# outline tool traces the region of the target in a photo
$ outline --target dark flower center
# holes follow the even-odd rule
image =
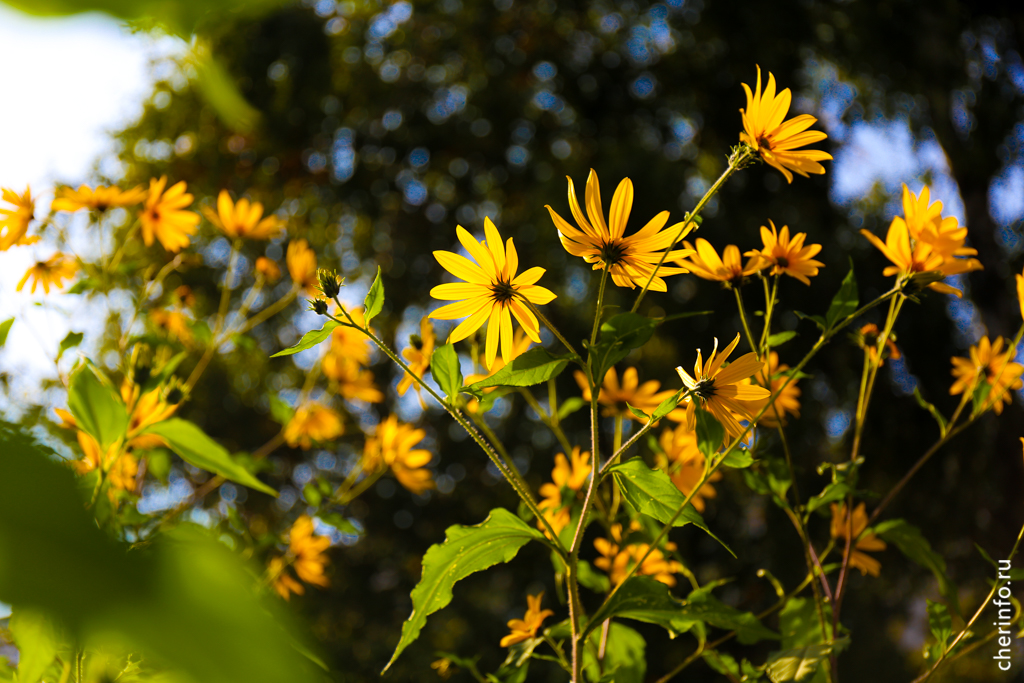
[[[617,241],[613,241],[604,243],[601,248],[600,255],[601,260],[608,266],[612,266],[616,265],[622,261],[626,255],[627,251],[622,243]]]
[[[769,140],[767,136],[762,136],[758,141],[759,147],[766,150],[770,152],[772,151],[772,144],[770,140]]]
[[[776,259],[776,263],[779,267],[784,268],[789,267],[789,259],[784,256],[777,256]]]
[[[493,300],[500,304],[504,304],[512,300],[516,296],[516,291],[510,283],[498,280],[491,285]]]
[[[715,394],[714,386],[715,382],[715,378],[705,378],[698,381],[693,389],[693,394],[695,395],[703,401],[706,401],[712,398]]]

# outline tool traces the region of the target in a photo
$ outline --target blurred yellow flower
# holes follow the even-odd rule
[[[695,247],[685,240],[684,246],[693,252],[689,258],[675,261],[693,274],[703,279],[728,283],[735,285],[740,283],[744,277],[754,274],[768,265],[763,263],[759,256],[751,256],[745,265],[742,264],[740,251],[736,245],[728,245],[720,258],[715,250],[708,241],[702,238],[697,238]]]
[[[186,192],[186,183],[182,180],[165,190],[168,177],[163,176],[159,179],[151,179],[147,197],[143,208],[139,216],[143,239],[146,246],[152,246],[155,237],[167,251],[177,252],[190,244],[191,236],[196,233],[200,218],[198,214],[185,210],[193,201],[193,196]]]
[[[117,442],[112,444],[104,454],[99,444],[92,436],[83,431],[77,431],[77,439],[84,456],[71,465],[79,475],[98,469],[106,475],[112,489],[131,492],[135,490],[136,478],[138,471],[138,460],[130,454],[121,452],[121,444]]]
[[[428,317],[422,317],[420,325],[420,335],[411,335],[410,346],[402,350],[402,355],[409,365],[409,369],[416,377],[423,378],[426,372],[430,367],[430,363],[436,340],[433,327]],[[426,407],[422,398],[420,385],[414,382],[413,376],[406,371],[397,385],[398,394],[403,397],[410,387],[414,388],[420,401],[421,407]]]
[[[903,202],[904,216],[894,217],[888,230],[885,243],[865,229],[860,232],[894,264],[885,268],[882,273],[887,276],[897,275],[901,278],[910,278],[918,274],[933,273],[927,286],[935,291],[962,296],[960,291],[938,280],[949,276],[984,269],[978,259],[968,258],[977,254],[976,250],[964,246],[968,228],[960,228],[955,217],[941,218],[942,202],[929,203],[929,190],[926,186],[917,197],[904,184],[903,189]]]
[[[340,415],[334,410],[315,402],[311,402],[299,408],[285,427],[283,435],[287,443],[292,447],[300,446],[303,450],[307,450],[317,443],[323,443],[334,439],[344,433],[344,427]]]
[[[878,355],[878,339],[881,332],[876,324],[870,323],[864,325],[853,334],[854,342],[867,354],[869,361],[873,364],[877,363],[879,367],[883,366],[885,358],[899,359],[901,354],[895,342],[895,336],[891,332],[887,340],[880,359]]]
[[[629,367],[624,371],[621,386],[614,366],[608,370],[599,392],[598,403],[603,406],[602,415],[606,417],[619,416],[642,421],[627,408],[627,404],[648,414],[652,414],[662,401],[674,394],[674,390],[659,391],[660,383],[655,380],[648,380],[641,385],[638,380],[638,373],[635,367]],[[574,371],[574,377],[582,392],[584,400],[589,403],[592,395],[584,374],[580,371]]]
[[[831,533],[832,537],[838,539],[848,539],[852,532],[852,537],[857,540],[850,552],[849,566],[860,570],[862,575],[869,574],[876,577],[880,575],[880,562],[862,551],[878,551],[886,549],[886,543],[871,532],[861,535],[867,525],[867,516],[865,510],[865,505],[862,501],[854,510],[851,522],[845,503],[840,504],[832,503],[830,507],[832,512]]]
[[[425,431],[400,422],[395,415],[391,415],[378,425],[374,433],[365,443],[362,466],[364,472],[371,473],[384,466],[390,467],[396,479],[409,491],[418,494],[435,487],[431,471],[426,467],[433,457],[429,450],[413,448],[427,435]]]
[[[829,153],[819,150],[802,150],[798,148],[824,140],[827,136],[824,132],[806,130],[818,120],[806,114],[784,121],[791,104],[791,91],[787,88],[776,94],[775,77],[769,72],[768,84],[762,93],[761,72],[758,65],[756,87],[753,93],[747,84],[742,84],[746,95],[746,108],[740,110],[744,129],[740,134],[740,141],[755,149],[764,161],[780,171],[791,184],[793,177],[791,171],[807,177],[809,173],[822,174],[826,171],[818,161],[833,159]]]
[[[35,293],[37,286],[41,285],[45,293],[49,294],[51,286],[58,290],[64,287],[64,280],[72,278],[78,273],[77,263],[72,259],[58,252],[45,261],[38,261],[28,269],[23,277],[16,286],[16,291],[21,291],[30,278],[32,279],[30,293]]]
[[[783,388],[787,378],[785,374],[791,367],[786,364],[780,364],[778,352],[770,351],[765,366],[755,374],[754,378],[759,385],[769,390],[773,396],[777,395],[775,401],[760,419],[759,424],[765,427],[774,428],[786,424],[786,418],[789,414],[799,418],[801,391],[797,385],[797,379],[791,382]],[[765,401],[744,404],[750,414],[754,414],[758,411]]]
[[[545,288],[535,284],[545,272],[544,268],[534,267],[517,276],[519,264],[517,252],[511,237],[504,246],[500,235],[489,218],[485,218],[485,242],[479,242],[462,227],[457,225],[457,235],[460,242],[476,262],[455,253],[435,250],[434,255],[443,268],[466,282],[440,284],[429,292],[433,298],[457,302],[440,307],[428,315],[431,319],[450,320],[470,316],[452,331],[449,337],[451,344],[469,336],[487,322],[487,332],[485,350],[485,364],[488,369],[493,367],[500,343],[501,357],[507,365],[513,358],[513,334],[511,318],[515,317],[530,338],[540,344],[538,320],[523,302],[544,305],[553,300],[556,295]]]
[[[675,368],[685,386],[692,393],[683,399],[686,404],[686,426],[692,431],[695,427],[696,410],[698,403],[721,423],[729,436],[739,437],[744,431],[737,418],[750,420],[754,417],[748,410],[755,404],[759,411],[770,396],[770,391],[761,387],[741,383],[760,370],[764,364],[755,353],[747,353],[723,368],[723,364],[739,343],[740,335],[738,334],[722,353],[718,354],[718,339],[715,338],[714,350],[705,364],[698,348],[693,377],[681,367]]]
[[[627,177],[621,181],[613,196],[608,223],[605,222],[597,174],[592,168],[586,184],[585,200],[589,222],[580,208],[571,178],[567,177],[570,209],[579,227],[575,228],[548,205],[546,206],[557,229],[563,246],[570,254],[581,257],[596,270],[607,269],[616,286],[633,288],[645,286],[656,266],[662,259],[664,250],[671,247],[678,231],[679,223],[662,230],[668,221],[669,211],[662,211],[631,237],[623,237],[633,201],[633,184]],[[668,288],[662,277],[687,272],[687,268],[662,265],[650,286],[651,291],[665,292]],[[694,253],[690,249],[673,250],[664,256],[666,264]]]
[[[568,460],[563,452],[555,456],[555,466],[552,472],[552,483],[544,483],[540,489],[541,499],[538,504],[539,509],[557,535],[570,523],[572,505],[591,473],[590,452],[583,452],[577,445],[572,451]],[[539,519],[537,523],[539,529],[548,535],[547,527]]]
[[[281,269],[274,261],[264,256],[256,258],[255,269],[258,274],[262,275],[267,282],[273,283],[280,279],[281,275]]]
[[[1016,283],[1017,295],[1022,318],[1024,318],[1024,273],[1015,275]]]
[[[339,326],[334,329],[331,335],[331,343],[327,354],[334,355],[338,359],[345,359],[353,361],[364,366],[369,365],[373,344],[366,334],[349,326]],[[353,322],[360,327],[365,326],[365,319],[362,307],[346,309]],[[335,317],[347,321],[340,312],[336,310]]]
[[[230,239],[244,239],[267,240],[277,235],[286,226],[282,220],[272,215],[263,218],[264,206],[259,202],[251,202],[246,198],[239,199],[237,203],[233,203],[227,190],[221,190],[218,196],[216,213],[209,207],[203,207],[202,212],[210,222]]]
[[[611,540],[603,538],[595,539],[594,546],[602,556],[594,560],[594,565],[606,571],[609,575],[612,585],[616,586],[624,581],[632,569],[645,555],[647,556],[634,574],[644,576],[651,576],[656,580],[670,586],[674,586],[676,582],[674,575],[682,569],[682,565],[677,561],[668,559],[662,549],[656,547],[647,555],[650,545],[646,543],[634,543],[621,547],[623,541],[621,524],[613,524],[611,528]],[[664,551],[675,551],[676,545],[671,542],[665,542]]]
[[[1004,403],[1008,405],[1011,401],[1011,390],[1021,389],[1024,384],[1021,379],[1024,368],[1020,363],[1012,362],[1016,349],[1009,348],[1003,351],[1006,340],[1002,337],[997,337],[993,343],[985,336],[974,346],[970,347],[969,358],[955,357],[951,359],[953,366],[951,374],[956,378],[949,391],[950,395],[956,395],[977,387],[982,383],[987,385],[988,393],[983,405],[992,409],[997,415],[1002,413]]]
[[[375,386],[373,373],[365,369],[353,359],[332,351],[324,356],[321,367],[324,375],[338,383],[338,392],[347,400],[359,400],[371,403],[381,403],[384,399],[384,394]]]
[[[149,317],[152,323],[158,328],[165,331],[171,338],[176,339],[187,345],[191,344],[193,337],[188,318],[185,314],[179,311],[163,309],[154,309],[149,312]]]
[[[308,243],[305,239],[298,239],[289,243],[286,254],[286,261],[290,276],[294,284],[304,289],[307,295],[315,297],[319,295],[317,272],[317,261],[315,253],[309,248]]]
[[[272,583],[275,590],[282,598],[289,600],[292,593],[302,595],[305,591],[304,586],[293,578],[288,572],[286,562],[283,557],[275,557],[270,560],[268,568],[268,572],[272,579]]]
[[[110,208],[132,206],[142,201],[147,195],[146,191],[140,185],[129,190],[122,190],[116,186],[91,188],[82,184],[76,191],[69,187],[64,187],[57,190],[51,209],[55,211],[65,211],[74,212],[84,208],[103,213]]]
[[[511,633],[503,637],[500,642],[500,647],[507,647],[526,640],[535,637],[544,620],[548,617],[554,615],[554,611],[547,609],[541,610],[543,592],[536,595],[527,595],[528,608],[523,619],[512,619],[508,623]]]
[[[824,267],[823,263],[811,258],[821,251],[821,245],[815,244],[804,246],[806,233],[796,233],[791,238],[788,226],[784,226],[780,234],[773,222],[769,221],[772,230],[762,226],[760,230],[764,249],[749,251],[747,255],[761,260],[760,268],[771,268],[770,275],[786,274],[799,280],[805,284],[810,285],[809,277],[817,276],[820,267]]]
[[[703,477],[705,468],[705,458],[699,449],[695,431],[688,429],[685,424],[680,424],[675,429],[667,428],[660,435],[659,444],[663,452],[656,455],[657,466],[666,472],[679,491],[686,495],[691,493]],[[711,483],[722,479],[722,474],[716,471],[709,476],[708,480],[689,501],[698,512],[703,512],[705,508],[705,499],[717,497],[717,492]]]
[[[323,571],[328,560],[324,553],[330,546],[330,539],[324,536],[319,536],[314,533],[314,523],[308,515],[302,515],[293,524],[288,537],[289,547],[286,558],[274,557],[269,564],[269,572],[275,589],[282,598],[289,599],[291,593],[304,594],[304,587],[292,578],[287,571],[287,565],[289,561],[297,576],[306,583],[326,588],[330,584]]]
[[[176,411],[180,403],[169,403],[164,390],[158,387],[147,392],[136,399],[140,392],[140,387],[134,383],[126,382],[122,387],[122,398],[126,400],[126,407],[130,415],[127,433],[128,445],[134,448],[149,449],[167,445],[163,438],[154,434],[145,434],[141,433],[151,426],[169,419]]]
[[[7,251],[10,247],[30,244],[38,241],[38,237],[31,238],[26,236],[29,225],[34,216],[34,203],[29,186],[23,194],[19,195],[12,190],[6,188],[2,189],[2,199],[14,205],[15,209],[0,208],[0,251]]]

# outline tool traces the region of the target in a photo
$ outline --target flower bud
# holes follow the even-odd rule
[[[309,300],[309,309],[322,316],[328,314],[328,306],[326,300],[317,298]]]
[[[343,278],[339,278],[335,272],[327,269],[319,269],[317,273],[320,289],[326,299],[334,299],[339,293]]]

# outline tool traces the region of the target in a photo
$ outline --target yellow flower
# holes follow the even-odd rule
[[[1015,275],[1017,292],[1018,300],[1022,317],[1024,319],[1024,273]]]
[[[354,360],[334,352],[329,352],[322,360],[322,368],[324,375],[338,383],[338,391],[346,400],[359,400],[371,403],[381,403],[384,399],[384,394],[375,386],[373,373],[365,369]]]
[[[300,407],[295,413],[284,430],[284,437],[289,446],[300,446],[303,450],[307,450],[313,446],[314,442],[325,442],[335,439],[343,433],[344,429],[341,417],[337,412],[318,403],[313,402]]]
[[[634,566],[646,555],[647,557],[636,571],[635,575],[647,575],[669,586],[675,586],[676,580],[673,575],[682,569],[682,565],[678,561],[668,560],[662,549],[656,548],[647,555],[650,545],[646,543],[635,543],[620,547],[622,543],[622,528],[620,524],[613,524],[611,530],[612,541],[601,537],[594,540],[594,547],[603,556],[594,560],[594,565],[608,573],[612,584],[616,586],[624,581]],[[675,551],[676,545],[671,542],[665,542],[663,548],[667,551]],[[634,522],[633,530],[638,530],[638,525]]]
[[[189,345],[193,339],[192,331],[189,325],[189,320],[185,314],[179,311],[160,309],[154,309],[149,312],[149,318],[155,326],[165,331],[171,338],[179,340],[185,345]]]
[[[273,586],[276,592],[284,599],[289,600],[292,593],[302,595],[305,591],[304,586],[293,578],[287,571],[287,567],[285,559],[281,557],[275,557],[271,559],[268,568],[268,572],[272,579]]]
[[[605,406],[601,414],[606,417],[621,416],[640,421],[627,407],[628,404],[651,415],[661,402],[675,393],[672,389],[659,392],[660,384],[657,380],[650,380],[639,385],[637,369],[633,367],[625,369],[620,387],[616,370],[612,367],[608,370],[599,392],[598,403]],[[575,371],[574,376],[583,393],[583,399],[589,403],[591,399],[591,393],[584,374],[580,371]]]
[[[881,358],[879,358],[877,349],[880,330],[876,324],[870,323],[861,327],[853,336],[855,342],[867,355],[870,362],[881,367],[884,363],[884,358],[900,359],[901,354],[895,342],[895,335],[890,332],[883,350]]]
[[[753,93],[747,84],[742,84],[747,97],[746,108],[740,110],[744,129],[740,134],[740,142],[748,144],[757,151],[764,161],[780,171],[791,184],[793,177],[791,171],[808,178],[808,173],[821,174],[825,172],[819,161],[833,159],[829,153],[818,150],[802,150],[798,148],[821,141],[828,136],[823,132],[806,130],[817,121],[815,117],[805,114],[783,121],[791,105],[791,91],[787,88],[776,95],[776,85],[774,77],[770,72],[767,87],[761,92],[761,73],[758,65],[756,87]]]
[[[541,500],[538,507],[557,535],[570,523],[572,504],[578,492],[582,489],[592,470],[589,452],[581,452],[580,447],[574,447],[568,460],[563,452],[555,456],[555,466],[552,472],[552,483],[545,483],[540,487]],[[538,519],[538,528],[548,536],[547,527]],[[563,500],[563,492],[569,495],[567,500]]]
[[[151,179],[147,198],[140,216],[142,234],[145,246],[152,246],[155,237],[167,251],[177,252],[190,244],[191,235],[195,234],[200,218],[195,212],[184,210],[193,202],[193,196],[186,192],[186,182],[180,181],[164,191],[167,183],[167,176],[162,176],[159,180]]]
[[[479,242],[462,227],[457,225],[458,239],[476,262],[448,251],[435,251],[434,255],[443,268],[466,282],[440,284],[429,292],[433,298],[457,302],[440,307],[428,315],[431,319],[451,320],[469,316],[450,333],[449,341],[453,343],[466,338],[487,322],[485,353],[486,367],[493,368],[500,341],[501,356],[506,364],[512,361],[513,345],[512,315],[516,318],[528,336],[535,342],[540,343],[538,320],[523,302],[543,305],[553,300],[556,295],[545,288],[535,284],[545,272],[544,268],[534,267],[517,276],[519,263],[512,237],[503,245],[501,237],[491,220],[485,218],[485,242]]]
[[[379,424],[373,436],[365,442],[362,464],[363,472],[372,473],[384,465],[390,467],[396,479],[409,491],[418,494],[435,487],[431,471],[426,467],[433,457],[429,450],[413,448],[426,436],[425,430],[415,428],[410,425],[398,422],[397,416],[392,415]]]
[[[597,174],[591,169],[586,186],[585,200],[589,222],[580,208],[571,178],[567,177],[570,209],[579,227],[575,228],[546,204],[563,246],[570,254],[581,257],[596,270],[607,269],[616,286],[633,288],[645,286],[658,262],[662,260],[664,250],[672,246],[679,223],[663,230],[670,212],[662,211],[631,237],[623,237],[633,201],[633,186],[629,178],[622,180],[613,196],[608,223],[605,222]],[[651,283],[650,290],[663,292],[668,290],[662,276],[688,272],[686,268],[663,265]],[[665,257],[666,264],[694,253],[690,249],[670,251]]]
[[[281,269],[274,261],[264,256],[256,258],[255,269],[258,274],[262,275],[266,281],[273,283],[280,279],[281,275]]]
[[[420,335],[412,335],[411,340],[411,346],[402,350],[402,355],[409,365],[409,369],[416,377],[423,378],[426,372],[430,367],[430,363],[435,344],[435,333],[428,317],[423,317],[420,324]],[[397,390],[399,395],[403,397],[410,387],[414,388],[420,400],[421,407],[425,407],[421,394],[421,388],[418,383],[414,383],[412,375],[406,372],[398,383]]]
[[[106,474],[112,490],[121,490],[131,492],[135,490],[136,478],[138,471],[138,460],[130,454],[120,452],[120,443],[116,443],[110,446],[107,452],[103,453],[99,444],[92,436],[83,431],[78,431],[77,440],[83,452],[83,458],[74,462],[72,466],[78,474],[84,474],[93,470],[98,469]],[[111,501],[116,498],[112,494]]]
[[[44,292],[49,295],[51,286],[58,290],[64,287],[64,280],[74,277],[78,271],[78,267],[75,261],[58,252],[45,261],[39,261],[29,268],[16,287],[16,291],[21,291],[29,279],[32,278],[30,293],[35,293],[37,286],[42,285]]]
[[[308,243],[304,238],[290,242],[286,254],[286,261],[290,276],[295,285],[303,288],[309,296],[319,296],[316,254],[308,247]]]
[[[888,230],[885,243],[865,229],[860,232],[895,265],[884,268],[883,275],[897,275],[902,279],[908,279],[918,274],[929,273],[933,275],[927,286],[937,292],[962,296],[960,291],[937,280],[949,276],[982,269],[982,264],[975,258],[957,258],[977,255],[976,250],[964,246],[968,229],[959,227],[955,217],[941,217],[942,202],[929,203],[929,191],[926,186],[917,197],[904,184],[903,189],[903,202],[904,216],[895,216]]]
[[[696,410],[698,403],[712,414],[723,426],[729,436],[738,437],[745,431],[737,419],[737,414],[741,419],[752,420],[753,416],[749,411],[749,406],[756,405],[761,408],[770,396],[770,391],[760,387],[740,383],[760,370],[764,364],[755,353],[748,353],[723,368],[723,364],[739,343],[741,335],[737,334],[735,338],[719,356],[718,351],[718,341],[716,337],[713,351],[705,364],[698,348],[693,377],[680,367],[675,368],[686,388],[692,392],[683,399],[686,404],[686,424],[688,429],[693,430],[695,426]]]
[[[132,206],[142,201],[146,196],[146,191],[140,186],[124,191],[115,186],[90,188],[83,184],[76,191],[68,187],[60,188],[51,206],[51,210],[75,212],[84,208],[96,211],[101,213],[111,208]]]
[[[327,354],[353,361],[364,366],[369,364],[373,345],[365,333],[348,326],[339,326],[334,329],[331,335],[331,343]],[[359,307],[347,310],[349,315],[354,323],[361,327],[365,326],[365,319],[363,309]],[[336,312],[335,317],[345,320],[340,312]]]
[[[528,608],[523,619],[512,619],[508,623],[511,633],[500,640],[500,647],[507,647],[534,637],[545,619],[550,616],[555,615],[553,611],[548,609],[542,610],[540,609],[543,596],[543,592],[536,595],[527,596]]]
[[[691,493],[703,477],[705,468],[705,458],[699,450],[695,431],[688,429],[684,423],[673,429],[666,428],[661,434],[659,444],[664,454],[659,453],[656,457],[658,467],[666,472],[679,491],[686,495]],[[707,482],[694,494],[690,501],[697,512],[703,512],[705,508],[705,499],[717,497],[717,493],[711,483],[722,479],[722,474],[716,471],[710,475]]]
[[[272,238],[284,228],[284,221],[272,215],[262,219],[264,208],[260,202],[251,202],[246,198],[241,198],[237,203],[233,203],[227,190],[221,190],[218,196],[216,213],[210,207],[203,207],[202,211],[209,221],[230,239],[242,238],[264,240]]]
[[[886,543],[871,532],[861,535],[867,525],[867,516],[865,510],[865,505],[862,501],[854,510],[851,522],[845,503],[840,504],[832,503],[830,507],[832,512],[831,533],[832,537],[838,539],[848,539],[852,531],[852,538],[857,539],[854,548],[851,548],[849,566],[859,569],[863,575],[868,574],[877,577],[880,573],[880,562],[862,551],[878,551],[886,549]]]
[[[330,538],[315,535],[313,521],[308,515],[302,515],[294,523],[289,533],[289,547],[286,558],[276,557],[271,560],[268,568],[275,590],[285,599],[289,599],[291,593],[304,594],[304,587],[290,576],[286,569],[289,562],[297,575],[304,582],[326,588],[330,584],[324,573],[324,568],[328,560],[324,553],[330,546]]]
[[[168,419],[175,413],[180,403],[169,403],[165,394],[161,388],[154,389],[138,397],[140,389],[136,384],[126,381],[122,386],[122,397],[126,402],[126,406],[130,415],[127,433],[128,445],[135,448],[148,449],[167,445],[164,439],[154,434],[141,434],[144,430],[153,425]]]
[[[10,247],[34,243],[38,238],[30,238],[26,236],[29,225],[34,216],[34,201],[31,195],[31,191],[28,186],[23,194],[19,195],[12,190],[6,188],[2,189],[2,199],[14,205],[14,209],[0,208],[0,251],[7,251]]]
[[[747,252],[749,256],[761,259],[761,268],[771,267],[770,275],[786,274],[799,280],[805,284],[810,285],[809,277],[817,276],[820,267],[824,267],[824,264],[811,258],[821,250],[821,245],[815,244],[804,246],[806,233],[796,233],[791,238],[788,226],[784,226],[780,234],[773,222],[769,220],[771,231],[763,225],[760,230],[764,249]]]
[[[741,262],[740,251],[736,245],[727,245],[721,259],[708,241],[702,238],[697,238],[695,247],[688,242],[684,241],[684,246],[693,252],[689,258],[677,261],[679,265],[684,267],[693,274],[703,279],[728,283],[735,285],[740,283],[744,278],[757,272],[768,265],[762,263],[759,256],[751,256],[745,266]]]
[[[956,379],[949,391],[950,395],[960,394],[983,382],[990,388],[984,406],[992,408],[997,415],[1002,413],[1004,403],[1008,405],[1011,401],[1010,390],[1018,390],[1024,385],[1020,377],[1024,371],[1024,366],[1012,361],[1015,349],[1003,350],[1006,339],[998,336],[993,343],[984,335],[977,345],[971,347],[969,351],[970,358],[955,357],[951,359],[953,365],[952,374]]]
[[[786,424],[786,418],[789,414],[799,418],[801,390],[797,387],[797,380],[790,382],[785,388],[781,389],[787,378],[784,373],[791,368],[786,364],[780,364],[777,352],[771,350],[764,368],[756,373],[755,380],[760,386],[764,387],[777,397],[772,405],[760,419],[759,424],[765,427],[774,428]],[[756,413],[765,402],[761,401],[750,404],[744,404],[750,414]]]

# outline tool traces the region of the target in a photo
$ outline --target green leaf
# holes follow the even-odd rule
[[[452,590],[455,583],[471,574],[508,561],[515,557],[521,547],[532,540],[544,541],[544,536],[507,510],[496,508],[481,524],[474,526],[453,526],[448,528],[445,542],[430,547],[424,556],[422,577],[411,593],[413,610],[403,627],[400,640],[393,655],[384,670],[388,669],[409,644],[416,640],[429,615],[445,607],[452,600]]]
[[[271,358],[290,355],[315,347],[329,338],[333,330],[340,325],[338,322],[329,319],[320,330],[312,330],[303,335],[298,343],[271,356]]]
[[[822,661],[832,653],[834,646],[838,646],[839,642],[832,644],[815,644],[773,653],[769,656],[766,671],[772,683],[802,683],[811,679],[817,671]]]
[[[539,384],[555,377],[562,372],[572,356],[554,356],[542,347],[535,347],[518,356],[494,374],[469,386],[468,389],[475,391],[485,388],[499,386],[506,386],[525,387]]]
[[[642,422],[647,423],[649,416],[644,412],[627,403],[626,405],[631,414],[635,417]]]
[[[845,499],[853,490],[850,486],[843,482],[832,482],[825,487],[819,494],[810,498],[807,503],[806,510],[810,513],[828,504]]]
[[[815,315],[809,315],[795,309],[793,312],[798,318],[813,321],[822,331],[826,330],[826,321],[824,317]]]
[[[851,315],[857,310],[859,303],[856,281],[851,258],[850,269],[844,279],[839,290],[832,300],[825,317],[825,324],[827,329],[831,329],[835,324]]]
[[[45,615],[35,610],[20,607],[16,607],[10,619],[9,627],[20,655],[18,666],[18,683],[36,683],[43,675],[53,662],[58,650],[59,643],[56,631],[51,622]]]
[[[707,650],[701,655],[710,668],[723,675],[732,676],[733,679],[742,681],[746,683],[753,683],[762,679],[764,666],[756,667],[745,658],[739,663],[731,656],[726,653],[715,650]]]
[[[667,415],[675,409],[679,402],[680,394],[674,394],[663,400],[657,407],[651,417],[652,421],[656,422]]]
[[[940,411],[932,404],[925,400],[918,386],[914,387],[913,395],[919,406],[929,412],[938,424],[940,431],[940,436],[944,436],[947,428],[947,421]]]
[[[596,630],[590,634],[589,646],[584,649],[583,658],[584,674],[588,681],[612,681],[616,683],[644,683],[646,671],[645,649],[646,644],[642,636],[632,629],[620,623],[612,622],[610,625],[604,660],[600,664],[595,656],[600,644],[601,630]]]
[[[565,419],[565,418],[574,413],[587,404],[582,398],[575,396],[569,398],[562,402],[558,409],[558,416],[559,420]]]
[[[56,359],[58,362],[65,352],[70,349],[78,346],[84,338],[84,333],[69,332],[60,343]]]
[[[79,427],[94,437],[104,452],[113,443],[124,436],[128,425],[128,416],[124,404],[109,383],[102,381],[90,363],[85,363],[72,373],[68,393],[68,406]]]
[[[934,551],[919,529],[902,519],[893,519],[878,525],[874,530],[877,536],[897,546],[908,559],[930,570],[938,581],[940,593],[946,598],[954,612],[959,614],[959,605],[956,587],[946,574],[946,564],[942,557]]]
[[[327,513],[322,513],[318,515],[321,520],[327,524],[334,527],[344,534],[359,535],[359,531],[352,522],[339,513],[335,512],[329,512]]]
[[[145,433],[155,434],[165,439],[172,450],[184,460],[194,466],[219,475],[227,479],[273,496],[277,495],[276,491],[260,481],[246,469],[234,460],[226,449],[211,438],[196,425],[180,418],[173,418],[157,423],[146,429]]]
[[[766,639],[780,639],[779,635],[759,621],[755,615],[749,612],[744,612],[721,602],[709,592],[715,585],[707,585],[690,593],[686,602],[686,616],[725,630],[734,630],[740,643],[751,644]]]
[[[780,346],[794,338],[798,335],[796,331],[785,331],[772,334],[767,338],[767,344],[769,348],[774,348]]]
[[[710,462],[721,448],[725,437],[725,429],[710,412],[697,407],[696,412],[696,431],[699,450]]]
[[[285,401],[273,394],[269,394],[268,398],[270,406],[271,417],[280,424],[287,425],[291,420],[294,415],[295,411],[293,407]]]
[[[683,504],[685,497],[662,470],[649,468],[641,458],[633,458],[623,463],[613,466],[610,471],[629,505],[637,511],[654,518],[663,523],[668,523]],[[729,547],[710,531],[702,517],[690,503],[675,519],[673,526],[678,528],[692,523],[719,542],[731,555],[736,556]]]
[[[929,625],[930,630],[932,634],[941,648],[939,652],[943,651],[949,638],[952,634],[952,620],[946,605],[940,602],[934,602],[930,600],[926,600]]]
[[[722,464],[728,467],[739,469],[747,468],[753,465],[754,461],[753,457],[749,451],[744,449],[736,448],[726,456]]]
[[[580,584],[599,594],[607,594],[611,587],[609,579],[607,575],[594,569],[590,563],[584,560],[579,560],[578,565],[578,573],[577,577]],[[560,563],[562,562],[554,552],[553,556]]]
[[[613,317],[602,324],[600,337],[597,342],[590,350],[593,378],[597,386],[601,384],[608,369],[624,358],[634,349],[641,347],[650,339],[658,321],[633,313],[623,313]]]
[[[244,98],[224,63],[206,49],[195,49],[188,60],[195,69],[197,87],[216,114],[226,126],[233,130],[245,133],[253,131],[261,121],[260,111],[256,109]]]
[[[0,347],[3,347],[6,343],[7,338],[10,330],[16,318],[12,317],[0,323]]]
[[[621,585],[601,606],[594,614],[583,633],[584,636],[602,625],[605,620],[612,618],[625,618],[658,625],[666,629],[672,637],[690,630],[695,624],[703,623],[701,619],[690,616],[685,605],[671,594],[667,585],[647,576],[633,576]]]
[[[385,298],[383,285],[381,279],[381,269],[378,264],[375,278],[364,300],[364,320],[366,325],[369,326],[370,321],[379,314],[382,309]]]
[[[431,370],[433,377],[440,387],[452,402],[459,393],[463,385],[463,379],[459,357],[451,343],[435,348],[431,358]]]

